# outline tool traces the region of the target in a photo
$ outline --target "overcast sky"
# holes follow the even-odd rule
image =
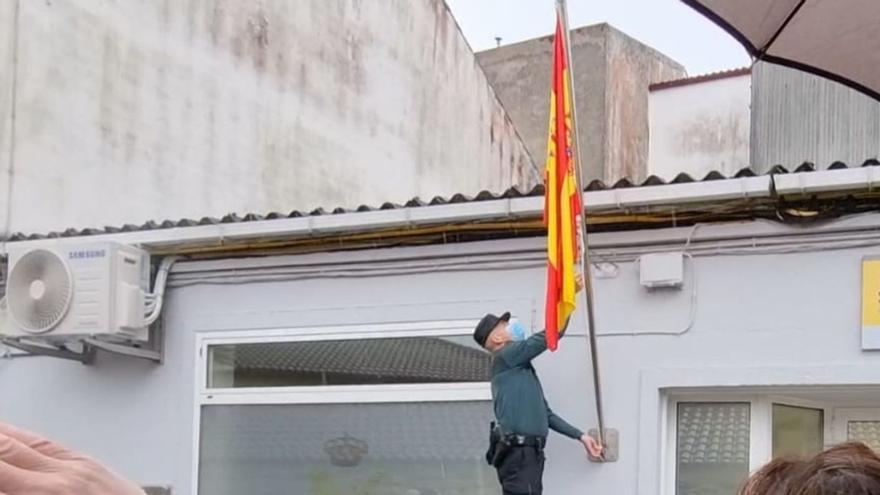
[[[607,22],[620,30],[682,63],[690,75],[694,75],[745,66],[750,63],[748,55],[742,47],[725,32],[678,0],[568,0],[570,28],[602,22]],[[496,46],[495,36],[502,37],[502,45],[550,34],[555,27],[554,0],[446,0],[473,49],[479,51]]]

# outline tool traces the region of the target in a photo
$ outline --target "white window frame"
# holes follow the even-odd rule
[[[834,412],[832,428],[832,433],[834,437],[834,443],[839,443],[848,441],[848,423],[851,421],[880,421],[880,408],[835,408]]]
[[[321,326],[245,331],[214,331],[197,333],[195,349],[195,394],[193,422],[192,494],[198,495],[201,427],[201,411],[204,406],[219,405],[234,405],[360,403],[454,402],[491,401],[491,387],[489,381],[481,382],[357,385],[226,388],[208,388],[209,346],[236,344],[278,343],[330,340],[346,340],[415,337],[451,337],[470,336],[478,320],[449,320],[336,326]]]
[[[667,404],[665,445],[662,461],[664,465],[662,471],[663,476],[662,493],[669,495],[675,495],[677,482],[677,436],[678,404],[683,403],[748,403],[750,407],[749,436],[750,447],[749,471],[759,462],[754,447],[760,427],[758,422],[766,419],[757,417],[755,403],[760,399],[753,394],[736,392],[726,393],[720,393],[677,394],[670,396]]]
[[[832,420],[833,407],[827,404],[801,400],[778,394],[766,394],[744,391],[726,391],[724,392],[689,393],[671,393],[668,397],[666,409],[666,418],[663,422],[666,432],[662,439],[664,444],[661,471],[661,493],[665,495],[676,495],[677,475],[677,412],[679,403],[748,403],[750,407],[749,426],[749,472],[753,472],[772,458],[772,410],[774,404],[823,410],[823,442],[825,447],[834,443]]]
[[[766,425],[767,429],[763,432],[770,441],[767,443],[767,447],[762,465],[772,459],[772,406],[775,404],[800,408],[819,410],[823,411],[823,449],[831,446],[835,444],[833,436],[833,416],[834,410],[833,406],[827,403],[794,398],[784,395],[777,394],[764,396],[760,399],[764,402],[769,415],[767,424]]]

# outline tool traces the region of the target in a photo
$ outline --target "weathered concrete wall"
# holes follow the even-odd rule
[[[0,123],[0,232],[4,231],[8,220],[9,192],[11,173],[10,167],[12,163],[12,124],[14,83],[16,70],[15,69],[14,47],[17,33],[15,29],[16,3],[11,1],[0,2],[0,69]]]
[[[645,175],[648,149],[647,96],[649,83],[684,76],[684,69],[679,64],[604,23],[572,30],[571,37],[579,131],[585,180],[600,179],[612,182],[624,177],[639,179]],[[477,57],[522,136],[532,156],[541,165],[546,153],[552,46],[552,35],[477,53]]]
[[[536,163],[542,166],[546,157],[553,36],[547,36],[478,53],[477,58],[523,137],[525,143]],[[578,107],[579,131],[583,164],[582,169],[586,177],[602,177],[604,164],[603,145],[606,127],[604,94],[607,74],[603,69],[606,38],[603,25],[582,28],[571,33],[573,49],[572,54],[576,80],[574,92]]]
[[[15,169],[11,231],[39,231],[238,212],[303,209],[402,201],[416,195],[427,196],[534,185],[539,177],[525,149],[442,0],[367,2],[336,0],[241,2],[226,0],[167,0],[146,2],[54,0],[50,2],[20,2]],[[2,13],[15,2],[3,2]]]
[[[880,157],[880,104],[866,96],[842,85],[807,73],[770,64],[758,63],[753,70],[751,139],[752,143],[752,163],[760,171],[766,171],[778,164],[793,169],[805,161],[824,167],[836,161],[852,164],[861,164],[865,159]]]
[[[606,46],[607,81],[605,89],[605,95],[607,131],[605,135],[605,181],[614,182],[625,177],[640,181],[647,176],[649,149],[649,124],[648,111],[649,87],[652,83],[682,77],[685,73],[683,67],[661,54],[610,26],[606,26],[607,37]]]
[[[648,172],[669,180],[673,179],[678,173],[685,172],[696,178],[701,178],[711,171],[716,170],[728,176],[734,175],[740,169],[749,166],[751,75],[743,74],[737,76],[651,90],[649,104],[650,126],[650,144]]]

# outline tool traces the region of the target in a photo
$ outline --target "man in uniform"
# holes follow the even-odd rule
[[[540,381],[532,365],[531,361],[547,349],[544,330],[526,338],[525,329],[518,322],[510,320],[510,312],[499,316],[487,314],[476,327],[473,336],[476,342],[490,352],[493,358],[491,382],[494,410],[497,425],[493,428],[492,443],[486,459],[496,467],[504,495],[541,495],[544,463],[544,449],[548,432],[552,430],[582,443],[591,456],[600,457],[603,447],[594,439],[568,423],[554,413],[546,402]],[[580,277],[577,285],[579,291],[583,284]],[[568,325],[567,321],[560,334],[562,337]]]

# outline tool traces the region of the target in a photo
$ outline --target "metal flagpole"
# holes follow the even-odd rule
[[[584,288],[583,292],[585,300],[587,315],[587,327],[592,365],[593,382],[598,424],[598,440],[601,445],[605,446],[605,435],[603,406],[595,326],[593,288],[587,242],[586,206],[584,206],[580,220],[583,251],[582,253]],[[568,85],[570,90],[573,143],[575,150],[574,155],[576,159],[576,174],[579,191],[583,200],[584,183],[582,179],[581,158],[577,120],[575,89],[573,73],[572,54],[566,4],[566,0],[555,0],[558,13],[562,22],[562,29],[564,34],[568,69]]]

